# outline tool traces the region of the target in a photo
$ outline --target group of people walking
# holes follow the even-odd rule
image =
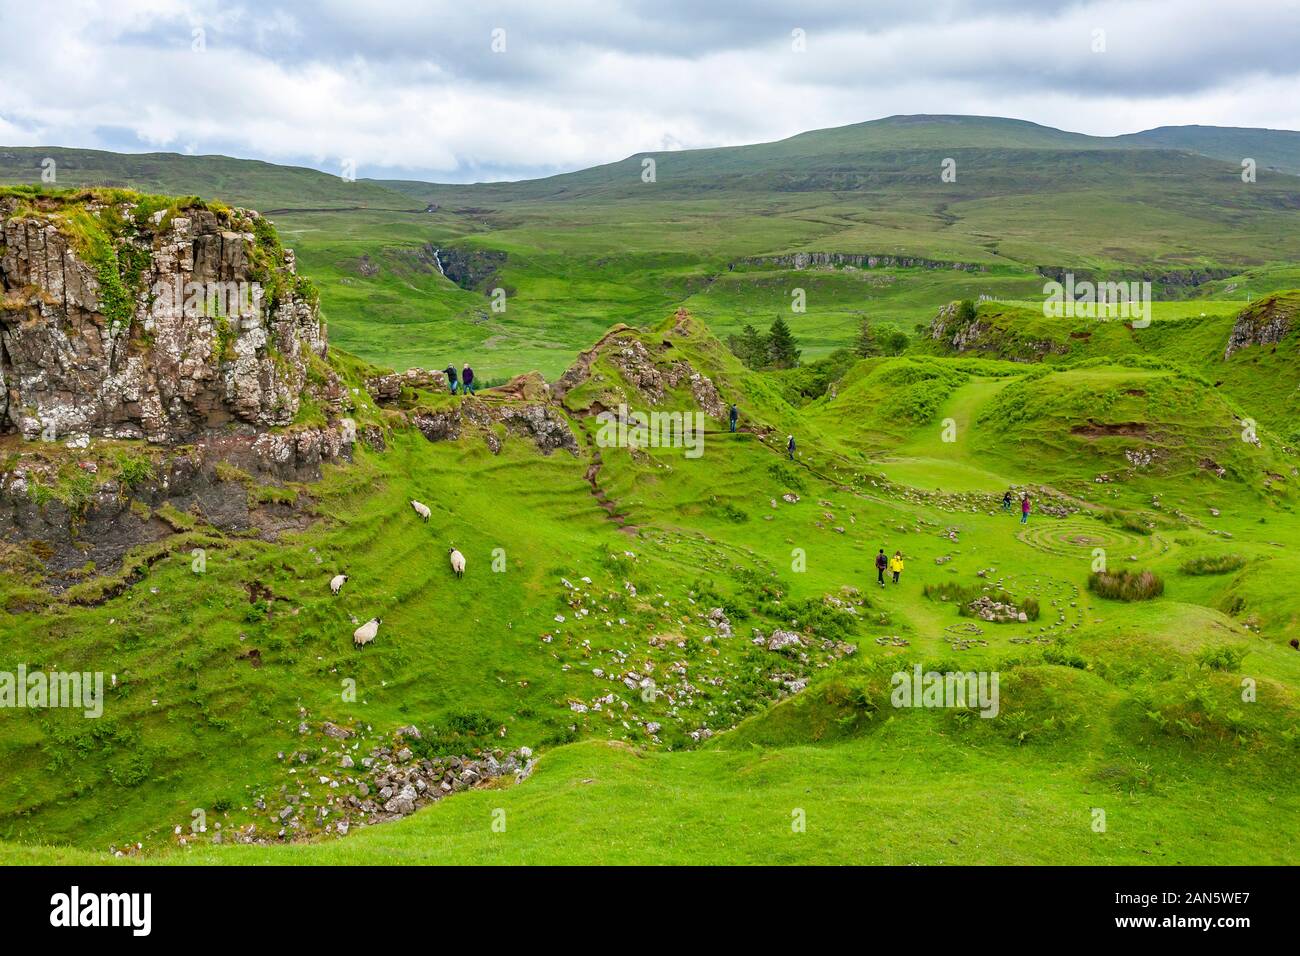
[[[1021,516],[1021,523],[1026,525],[1030,513],[1032,509],[1031,501],[1027,492],[1023,492],[1021,498],[1020,506]],[[1005,512],[1011,512],[1013,497],[1011,490],[1007,490],[1004,494],[1002,501],[1002,510]]]
[[[444,371],[452,394],[459,393],[473,395],[475,391],[475,382],[473,370],[469,364],[465,363],[459,377],[454,364],[450,364]]]
[[[904,569],[904,561],[901,551],[896,550],[892,557],[887,557],[882,547],[876,556],[875,563],[878,574],[878,582],[881,587],[885,586],[885,576],[886,569],[892,573],[892,580],[895,584],[899,583],[901,574]]]

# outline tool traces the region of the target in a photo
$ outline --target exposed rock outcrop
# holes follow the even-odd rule
[[[497,283],[497,272],[506,263],[507,253],[497,250],[468,247],[447,247],[431,250],[437,267],[445,277],[463,289],[488,291]]]
[[[321,464],[350,458],[354,434],[348,419],[339,425],[255,434],[232,433],[169,452],[157,451],[148,476],[127,486],[118,477],[97,481],[75,502],[37,491],[60,486],[58,458],[24,455],[18,464],[0,474],[0,543],[16,550],[5,555],[12,571],[13,559],[36,559],[29,566],[53,591],[60,591],[90,565],[99,574],[115,571],[131,548],[163,540],[178,530],[177,522],[201,521],[222,532],[256,531],[272,538],[282,529],[299,530],[311,517],[303,507],[306,498],[259,504],[253,486],[268,481],[304,481],[319,478]],[[95,477],[95,461],[86,459],[75,466],[88,478]]]
[[[922,257],[867,253],[817,252],[799,252],[786,254],[747,257],[737,261],[736,265],[763,267],[774,267],[801,270],[813,267],[827,268],[848,266],[861,269],[894,268],[947,269],[972,272],[987,271],[983,264],[931,259]]]
[[[567,419],[556,407],[543,402],[507,403],[471,398],[445,409],[435,411],[425,410],[413,414],[410,420],[429,441],[458,440],[467,427],[481,432],[491,451],[496,454],[501,450],[501,437],[494,426],[504,426],[506,433],[529,439],[545,456],[562,449],[577,457],[579,446]]]
[[[1156,289],[1187,290],[1208,282],[1220,280],[1234,276],[1235,270],[1228,268],[1159,269],[1124,269],[1102,272],[1062,266],[1039,265],[1034,268],[1039,275],[1064,284],[1069,276],[1073,276],[1074,282],[1150,282]]]
[[[1297,316],[1300,312],[1300,295],[1284,293],[1266,296],[1242,309],[1238,314],[1225,349],[1224,359],[1230,358],[1237,350],[1251,346],[1260,346],[1277,344],[1287,337],[1295,327]]]
[[[397,401],[400,397],[403,387],[436,391],[448,391],[449,385],[446,374],[441,371],[431,371],[419,368],[411,368],[403,372],[376,376],[366,379],[365,388],[379,404],[389,404]]]
[[[994,354],[1010,360],[1036,362],[1051,354],[1066,354],[1071,350],[1068,344],[1047,339],[1026,337],[976,313],[963,313],[961,302],[953,302],[940,308],[930,327],[931,338],[957,353],[978,352]]]
[[[580,354],[578,359],[551,388],[552,394],[562,401],[568,394],[591,378],[593,365],[601,357],[606,357],[622,381],[615,388],[626,384],[635,394],[621,396],[628,402],[657,406],[666,402],[670,390],[686,388],[701,411],[713,418],[723,418],[727,410],[714,383],[684,359],[663,360],[654,356],[634,329],[619,325],[606,334],[596,345]],[[684,317],[679,313],[674,333],[683,327]]]
[[[296,276],[293,253],[281,248],[268,224],[255,212],[189,204],[158,206],[108,193],[34,197],[0,195],[0,425],[32,439],[142,438],[159,444],[187,441],[210,430],[241,423],[262,429],[293,423],[313,357],[326,354],[326,337],[312,288]]]

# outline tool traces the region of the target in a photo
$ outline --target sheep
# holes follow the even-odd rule
[[[339,573],[330,580],[329,584],[332,594],[336,596],[338,595],[343,585],[348,579],[347,573]]]
[[[413,508],[422,518],[426,522],[428,521],[431,515],[431,511],[428,506],[416,500],[412,499],[410,503]]]
[[[462,577],[466,566],[466,560],[462,553],[454,547],[449,548],[449,553],[451,568],[458,578]]]
[[[382,621],[381,618],[376,617],[357,628],[354,632],[354,643],[359,646],[369,643],[376,637],[378,628]]]

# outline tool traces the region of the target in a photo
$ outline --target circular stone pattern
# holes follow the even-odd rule
[[[1017,538],[1038,550],[1064,557],[1078,559],[1086,568],[1091,566],[1094,549],[1101,548],[1106,552],[1107,566],[1116,567],[1132,558],[1139,560],[1155,557],[1168,550],[1168,543],[1156,533],[1146,536],[1084,518],[1073,517],[1057,519],[1031,517],[1030,523],[1018,530]]]

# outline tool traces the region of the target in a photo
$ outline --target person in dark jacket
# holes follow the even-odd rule
[[[449,383],[451,393],[456,395],[458,388],[458,376],[454,364],[450,364],[444,371]]]
[[[465,362],[461,376],[462,380],[462,393],[467,394],[474,395],[474,372],[468,363]]]
[[[1011,510],[1012,502],[1012,494],[1010,490],[1007,490],[1004,494],[1002,501],[1002,510],[1008,512]]]
[[[733,403],[730,407],[729,415],[730,431],[734,433],[737,430],[738,412],[737,404]]]
[[[789,459],[793,461],[796,447],[794,436],[789,434],[787,442],[787,450]]]
[[[883,588],[885,585],[884,575],[888,564],[888,559],[882,547],[875,559],[875,564],[878,574],[878,584]]]

